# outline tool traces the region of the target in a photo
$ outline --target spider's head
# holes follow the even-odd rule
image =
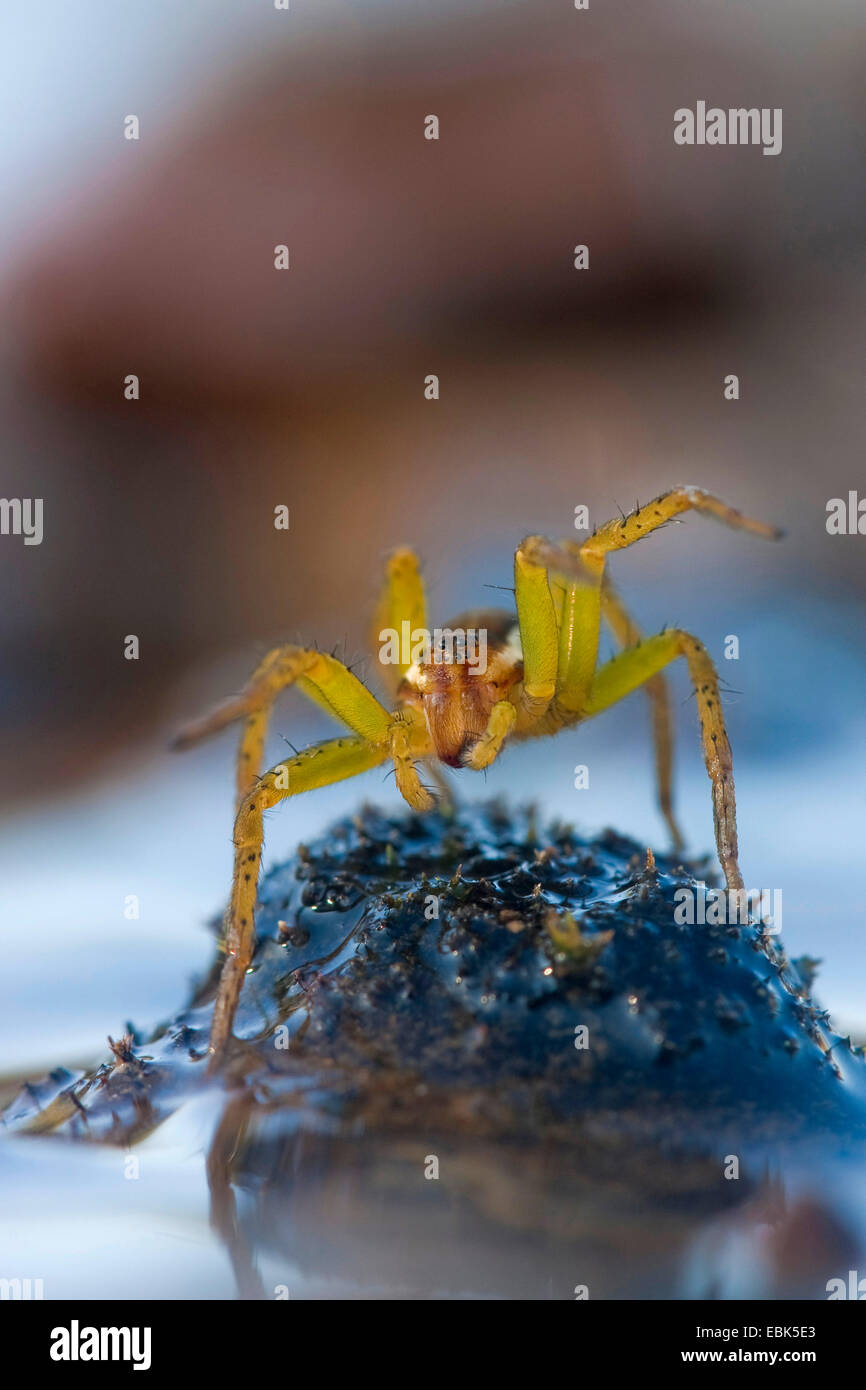
[[[399,692],[402,701],[422,711],[438,758],[447,765],[456,768],[464,764],[470,751],[485,731],[493,704],[507,696],[509,690],[522,679],[522,662],[514,651],[503,645],[484,652],[484,659],[479,659],[479,652],[459,643],[433,645],[428,660],[417,661],[407,671]]]

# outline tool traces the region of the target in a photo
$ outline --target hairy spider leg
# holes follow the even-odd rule
[[[295,684],[311,700],[372,744],[386,742],[394,718],[353,673],[334,657],[300,646],[284,645],[270,651],[239,695],[224,702],[208,714],[180,730],[173,747],[186,747],[220,730],[238,719],[245,719],[239,746],[237,766],[237,804],[255,782],[262,765],[265,739],[273,703],[283,689]]]
[[[173,746],[186,747],[243,718],[237,768],[237,813],[234,835],[235,852],[232,888],[224,933],[227,955],[214,1015],[211,1044],[214,1055],[221,1053],[228,1038],[241,986],[254,946],[254,911],[263,839],[262,812],[281,799],[357,775],[392,758],[397,785],[405,800],[416,810],[432,809],[433,799],[421,783],[415,763],[432,752],[425,726],[412,711],[390,714],[354,674],[334,657],[306,648],[288,644],[269,651],[242,692],[181,731]],[[306,696],[346,725],[357,737],[326,741],[283,761],[259,777],[271,708],[280,691],[295,684]],[[427,620],[423,589],[415,555],[404,550],[393,555],[388,565],[383,625],[398,627],[407,616],[416,628]]]
[[[644,651],[640,633],[606,577],[607,553],[631,545],[688,509],[703,512],[731,526],[772,540],[781,537],[781,530],[748,517],[702,489],[681,485],[620,519],[605,524],[581,545],[567,540],[558,546],[540,536],[526,537],[515,558],[515,582],[521,638],[529,644],[528,678],[530,692],[513,721],[494,707],[486,737],[479,746],[479,764],[486,767],[500,751],[509,734],[518,739],[553,733],[601,711],[594,706],[600,625],[603,617],[627,650]],[[687,649],[675,651],[633,686],[644,684],[652,709],[659,800],[677,849],[683,843],[672,809],[672,741],[669,692],[659,670],[678,654],[686,654],[692,668],[704,661],[710,667],[707,679],[696,683],[703,720],[705,700],[699,686],[715,689],[708,709],[716,711],[720,728],[712,728],[722,750],[712,758],[714,813],[718,850],[727,878],[738,878],[734,797],[729,748],[721,714],[715,670],[703,648],[701,660]],[[550,646],[554,632],[557,645],[555,666],[551,660]],[[554,691],[549,695],[550,668],[555,670]],[[635,669],[640,669],[640,657],[635,658]]]
[[[652,678],[677,657],[685,657],[695,689],[701,725],[705,765],[711,782],[716,845],[728,889],[741,889],[745,886],[739,868],[732,756],[723,718],[716,670],[706,648],[698,639],[680,629],[670,629],[658,635],[647,638],[639,646],[628,648],[597,670],[584,716],[590,719],[610,707]]]
[[[176,742],[184,747],[240,718],[245,720],[239,748],[237,785],[239,798],[233,839],[235,847],[232,885],[223,941],[227,953],[212,1022],[211,1051],[216,1058],[225,1047],[246,969],[251,961],[255,938],[254,913],[263,839],[263,811],[283,798],[351,777],[393,758],[398,787],[411,806],[428,810],[433,802],[416,773],[414,747],[428,751],[421,729],[402,717],[391,715],[347,668],[333,657],[306,648],[287,646],[269,652],[242,693],[183,731]],[[306,695],[347,725],[357,737],[327,741],[283,761],[262,776],[258,775],[270,711],[281,689],[296,683]]]
[[[746,516],[703,489],[680,485],[627,515],[604,524],[584,543],[565,541],[558,545],[536,536],[527,542],[532,561],[547,568],[556,586],[559,621],[559,660],[556,690],[547,724],[535,732],[552,733],[585,717],[597,665],[600,624],[604,617],[619,641],[630,646],[641,639],[640,631],[628,615],[607,577],[606,558],[611,551],[632,545],[689,509],[704,513],[731,526],[771,540],[781,538],[782,530]],[[672,834],[675,848],[682,846],[682,837],[672,811],[672,741],[669,696],[664,678],[658,676],[647,681],[647,693],[652,709],[659,801]]]
[[[536,723],[547,711],[555,691],[558,665],[558,635],[556,611],[546,567],[535,560],[533,553],[538,537],[528,537],[517,548],[514,559],[515,598],[522,650],[524,672],[520,701],[520,728]]]
[[[652,731],[655,759],[657,794],[661,812],[670,830],[674,851],[682,851],[685,843],[673,810],[673,727],[669,684],[664,675],[660,673],[648,678],[643,685],[650,707]],[[645,639],[643,633],[626,609],[606,572],[601,591],[602,615],[622,648],[635,647]]]
[[[766,539],[780,539],[783,534],[781,529],[746,516],[717,497],[697,487],[681,484],[643,506],[638,506],[626,516],[607,522],[577,548],[581,557],[588,568],[593,571],[603,570],[606,555],[611,551],[627,547],[686,511],[694,510],[712,517],[735,529],[741,529]],[[569,542],[569,549],[575,549],[575,542]]]
[[[624,605],[604,569],[600,580],[587,574],[588,582],[562,575],[552,575],[559,596],[560,658],[553,718],[569,724],[575,722],[582,712],[597,667],[600,621],[605,621],[622,647],[635,646],[642,640],[643,633]],[[673,811],[673,734],[669,686],[662,674],[648,679],[644,687],[650,704],[659,806],[670,830],[673,848],[679,852],[685,843]]]
[[[417,557],[410,548],[401,548],[393,553],[387,561],[385,580],[375,611],[371,636],[371,645],[378,659],[381,651],[380,633],[387,628],[402,634],[402,623],[409,622],[409,633],[427,630],[427,609],[424,585]],[[384,682],[391,694],[395,694],[411,663],[380,663]]]
[[[222,1053],[229,1036],[244,974],[252,958],[255,940],[254,914],[264,835],[263,812],[286,798],[349,778],[375,767],[390,758],[394,763],[398,788],[409,804],[416,810],[432,810],[433,799],[420,782],[415,761],[429,755],[431,746],[424,724],[398,716],[390,719],[382,737],[374,741],[362,734],[354,738],[340,738],[317,744],[279,763],[258,778],[247,791],[237,811],[233,835],[234,851],[233,879],[224,936],[227,955],[214,1012],[211,1035],[211,1050],[215,1057]]]
[[[523,680],[516,686],[512,697],[497,701],[491,709],[485,732],[466,757],[466,765],[475,771],[485,769],[499,756],[509,736],[515,731],[525,736],[546,714],[555,691],[558,654],[558,637],[556,609],[545,566],[532,558],[533,545],[542,538],[528,537],[516,550],[514,560],[515,597],[523,660]]]
[[[612,591],[608,596],[600,578],[587,571],[585,578],[574,578],[574,570],[583,571],[581,558],[539,536],[529,536],[520,544],[515,556],[515,593],[524,662],[524,682],[518,689],[517,710],[507,700],[499,703],[492,709],[487,730],[467,760],[470,768],[487,768],[501,751],[509,735],[520,738],[552,733],[580,719],[596,668],[600,624],[603,613],[622,641],[639,632]],[[660,737],[667,733],[667,750],[659,743],[657,761],[660,772],[660,800],[670,813],[671,744],[663,678],[651,683],[658,710],[655,725]],[[668,816],[676,845],[682,844],[679,830]],[[564,564],[572,573],[561,573]]]
[[[210,1048],[214,1061],[220,1057],[231,1034],[232,1024],[244,977],[251,961],[255,943],[254,914],[263,843],[263,812],[283,799],[354,776],[384,762],[390,753],[387,741],[375,744],[360,736],[333,739],[313,746],[279,764],[255,780],[238,809],[233,835],[234,853],[232,888],[226,916],[224,943],[226,954],[212,1020]]]
[[[558,545],[541,537],[532,537],[526,542],[533,562],[546,568],[564,589],[560,601],[560,645],[556,692],[550,713],[560,726],[575,721],[585,704],[596,668],[606,562],[609,552],[628,547],[692,508],[734,527],[768,539],[778,539],[783,533],[779,529],[746,516],[713,495],[694,486],[680,485],[627,515],[604,524],[583,543],[567,540]]]

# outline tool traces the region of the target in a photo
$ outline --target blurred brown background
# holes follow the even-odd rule
[[[575,504],[587,502],[596,521],[681,479],[717,489],[754,513],[788,523],[795,537],[771,559],[749,553],[764,582],[860,592],[865,567],[857,539],[825,536],[824,503],[865,478],[861,460],[863,16],[847,6],[683,5],[657,0],[623,13],[530,3],[460,8],[293,3],[288,15],[255,4],[185,6],[169,97],[159,85],[160,66],[113,29],[101,4],[86,10],[90,72],[69,70],[55,34],[40,97],[58,108],[16,189],[15,234],[7,239],[3,495],[45,498],[45,543],[29,549],[7,537],[1,547],[5,741],[0,792],[8,798],[88,771],[176,714],[178,679],[208,656],[236,648],[236,681],[270,639],[299,634],[358,652],[383,555],[399,542],[419,546],[443,602],[479,601],[483,582],[508,584],[512,546],[530,528],[568,534]],[[672,112],[697,100],[784,108],[784,151],[771,159],[756,149],[675,147]],[[717,584],[729,542],[694,525],[619,565],[641,587],[658,569],[672,581],[710,546]],[[117,67],[111,88],[87,116],[73,171],[60,173],[74,91]],[[149,16],[153,54],[172,36],[170,10],[157,4]],[[122,662],[123,635],[141,636],[143,660]],[[141,119],[141,141],[124,141],[121,122],[130,111]],[[273,531],[275,504],[291,507],[291,533]],[[571,268],[575,243],[590,245],[590,272]],[[723,401],[725,373],[740,375],[741,401]],[[123,401],[126,373],[141,376],[141,401]],[[291,271],[273,270],[273,246],[290,245]],[[428,372],[440,375],[441,400],[423,399]],[[207,24],[209,52],[198,69],[191,55]],[[427,113],[441,119],[439,142],[422,138]]]

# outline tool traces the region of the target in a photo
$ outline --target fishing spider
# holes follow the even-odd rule
[[[414,650],[402,649],[381,671],[396,710],[381,703],[342,662],[317,650],[289,644],[269,652],[241,693],[181,732],[175,746],[187,746],[237,720],[244,720],[238,757],[233,879],[225,933],[226,960],[214,1011],[210,1053],[218,1059],[230,1037],[235,1010],[254,945],[254,913],[263,842],[263,812],[285,798],[351,777],[392,760],[401,796],[417,811],[429,811],[436,803],[418,774],[420,762],[443,787],[436,763],[482,770],[492,764],[508,742],[553,734],[598,715],[642,685],[651,704],[659,803],[677,849],[684,844],[672,811],[672,743],[669,692],[662,670],[677,657],[684,657],[696,692],[706,767],[711,782],[716,846],[729,889],[744,887],[738,863],[732,758],[722,714],[716,670],[702,642],[679,628],[643,638],[605,574],[607,554],[631,545],[690,508],[761,537],[779,538],[781,531],[747,517],[698,487],[679,486],[623,517],[604,524],[582,543],[529,536],[518,546],[513,563],[516,616],[481,612],[465,615],[443,632],[484,631],[486,662],[469,662],[466,646],[447,657],[427,641]],[[350,734],[316,744],[260,774],[267,723],[275,697],[291,684],[345,725]],[[386,630],[414,637],[428,633],[425,592],[414,552],[401,548],[390,557],[375,622],[376,638]],[[601,620],[606,621],[623,650],[614,659],[596,668]]]

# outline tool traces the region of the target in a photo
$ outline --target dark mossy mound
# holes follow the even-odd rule
[[[339,825],[264,879],[257,916],[258,948],[241,1000],[225,1074],[275,1105],[305,1106],[365,1127],[428,1124],[515,1138],[572,1138],[585,1117],[685,1146],[833,1131],[853,1135],[863,1131],[866,1069],[861,1055],[833,1034],[780,945],[759,926],[677,925],[674,890],[695,883],[680,866],[663,859],[648,869],[645,850],[611,833],[589,842],[562,825],[540,833],[530,812],[515,816],[495,806],[446,817],[385,816],[371,810]],[[40,1092],[32,1090],[7,1110],[6,1123],[47,1128],[59,1123],[75,1135],[123,1140],[150,1128],[203,1078],[216,967],[189,1007],[151,1043],[118,1043],[112,1063],[77,1081],[62,1074]]]

